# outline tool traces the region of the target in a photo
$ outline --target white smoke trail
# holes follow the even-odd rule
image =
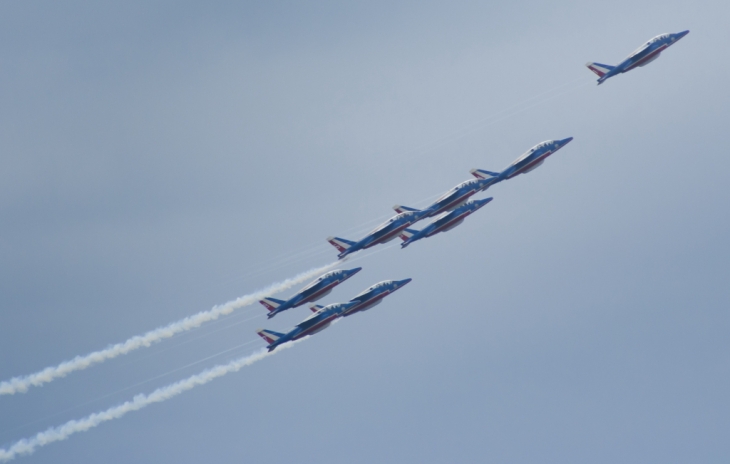
[[[18,456],[32,453],[38,448],[67,438],[73,434],[86,431],[99,425],[104,422],[120,418],[129,412],[139,410],[154,403],[165,401],[197,386],[205,384],[217,378],[245,367],[287,348],[291,347],[299,341],[283,344],[271,353],[263,349],[224,365],[219,365],[177,382],[157,389],[148,395],[142,394],[137,395],[131,400],[103,411],[91,414],[81,419],[71,420],[62,425],[50,428],[30,438],[19,440],[6,449],[0,449],[0,462],[5,462],[13,459]],[[298,340],[303,341],[308,337]]]
[[[203,323],[218,319],[220,316],[230,314],[236,309],[249,305],[274,293],[282,291],[308,280],[329,269],[336,266],[339,262],[334,262],[323,266],[309,270],[289,279],[271,285],[263,289],[218,306],[214,306],[211,310],[201,312],[170,324],[130,338],[124,342],[112,345],[104,349],[87,354],[78,356],[71,360],[63,362],[56,366],[48,367],[38,372],[29,375],[16,377],[0,382],[0,395],[20,393],[24,393],[32,386],[39,386],[65,376],[72,372],[85,369],[92,365],[100,363],[143,347],[148,347],[152,344],[175,335],[198,327]]]

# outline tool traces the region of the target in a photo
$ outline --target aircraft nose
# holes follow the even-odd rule
[[[568,138],[560,140],[558,142],[561,148],[562,147],[564,146],[573,140],[573,137],[568,137]]]
[[[407,279],[396,281],[397,287],[399,288],[407,284],[412,280],[411,278],[407,278]]]
[[[348,277],[354,275],[363,269],[361,268],[363,267],[359,267],[352,269],[346,272]]]
[[[474,202],[478,204],[476,206],[481,207],[487,204],[493,200],[493,197],[489,197],[481,200],[477,200]]]
[[[685,30],[685,31],[680,32],[676,34],[678,40],[682,38],[690,32],[689,30]]]

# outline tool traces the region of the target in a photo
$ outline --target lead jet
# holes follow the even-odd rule
[[[497,178],[489,176],[468,180],[457,185],[448,191],[431,205],[422,211],[428,212],[422,218],[437,216],[445,212],[453,210],[464,204],[468,199],[476,193],[485,190],[490,186],[499,181]],[[400,205],[396,205],[392,208],[399,213],[409,211],[418,211],[416,209]]]
[[[409,278],[404,280],[396,281],[391,280],[378,283],[370,287],[353,298],[347,304],[353,305],[344,308],[341,317],[346,317],[358,312],[367,310],[382,302],[382,299],[409,283],[413,279]],[[313,311],[319,311],[325,308],[319,305],[313,305],[309,308]]]
[[[348,255],[357,251],[369,248],[378,244],[385,243],[397,237],[402,230],[417,222],[428,214],[428,211],[410,210],[398,214],[376,228],[360,241],[356,242],[337,237],[328,237],[327,241],[335,247],[339,251],[338,258],[341,259]]]
[[[281,333],[264,329],[258,329],[257,332],[268,344],[267,348],[269,352],[273,351],[278,346],[288,342],[300,339],[306,336],[315,334],[325,329],[336,319],[342,316],[343,311],[355,305],[355,301],[346,303],[339,303],[317,308],[316,312],[300,323],[287,333]]]
[[[268,297],[261,300],[259,302],[269,310],[268,318],[272,318],[277,314],[286,310],[297,307],[309,302],[317,301],[331,292],[333,288],[351,277],[363,268],[359,267],[348,270],[335,270],[327,273],[319,277],[303,288],[296,294],[286,301]]]
[[[573,137],[569,137],[561,140],[551,140],[543,142],[535,146],[521,156],[501,172],[493,172],[480,169],[472,169],[470,172],[479,179],[493,179],[493,184],[505,180],[510,179],[518,175],[527,173],[537,168],[544,162],[546,158],[560,149],[573,140]]]
[[[485,199],[471,201],[444,215],[420,231],[419,230],[405,229],[400,236],[403,241],[400,247],[404,248],[415,241],[435,235],[441,232],[445,232],[454,228],[462,223],[466,217],[478,210],[494,199],[490,197]]]
[[[689,33],[689,29],[678,33],[669,33],[660,35],[653,38],[640,47],[619,64],[614,66],[591,62],[585,65],[593,72],[599,76],[598,85],[602,84],[605,80],[616,75],[627,72],[637,67],[642,67],[658,58],[662,51],[675,43]]]

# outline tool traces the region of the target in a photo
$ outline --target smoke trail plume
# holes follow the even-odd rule
[[[67,438],[73,434],[86,431],[99,425],[104,422],[120,418],[129,412],[139,410],[154,403],[165,401],[197,386],[205,384],[217,378],[241,369],[306,339],[306,337],[297,341],[284,344],[271,353],[263,349],[224,365],[219,365],[177,382],[157,389],[148,395],[142,394],[137,395],[131,400],[103,411],[91,414],[81,419],[71,420],[62,425],[50,428],[30,438],[19,440],[6,449],[0,449],[0,462],[5,462],[13,459],[18,456],[32,453],[38,448]]]
[[[132,337],[125,341],[88,354],[78,356],[73,359],[29,375],[16,377],[0,382],[0,395],[20,393],[24,393],[32,386],[39,386],[65,376],[72,372],[85,369],[90,366],[127,353],[181,333],[198,327],[203,323],[218,319],[220,316],[230,314],[236,309],[246,306],[274,293],[282,291],[308,280],[337,265],[338,261],[327,265],[309,270],[289,279],[271,285],[263,289],[218,306],[214,306],[211,310],[201,312],[143,334]]]

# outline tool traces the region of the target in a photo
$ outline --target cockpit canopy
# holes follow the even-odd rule
[[[540,143],[532,148],[512,163],[512,166],[516,165],[524,160],[537,151],[543,148],[554,145],[554,141],[550,140],[546,141]]]
[[[649,47],[653,44],[657,42],[670,37],[670,33],[666,33],[657,36],[651,39],[636,50],[629,56],[632,57],[638,54],[643,51]]]
[[[370,292],[388,285],[392,282],[390,281],[384,281],[373,285],[364,291],[354,297],[353,299],[357,299],[360,297],[365,295]]]
[[[321,276],[315,280],[305,287],[300,290],[300,292],[304,292],[312,288],[324,280],[328,278],[343,272],[342,270],[335,270],[327,273]]]
[[[456,192],[465,187],[469,187],[474,185],[478,183],[480,179],[470,179],[459,184],[454,187],[448,191],[438,199],[437,198],[436,203],[437,203],[447,198],[452,195]]]

